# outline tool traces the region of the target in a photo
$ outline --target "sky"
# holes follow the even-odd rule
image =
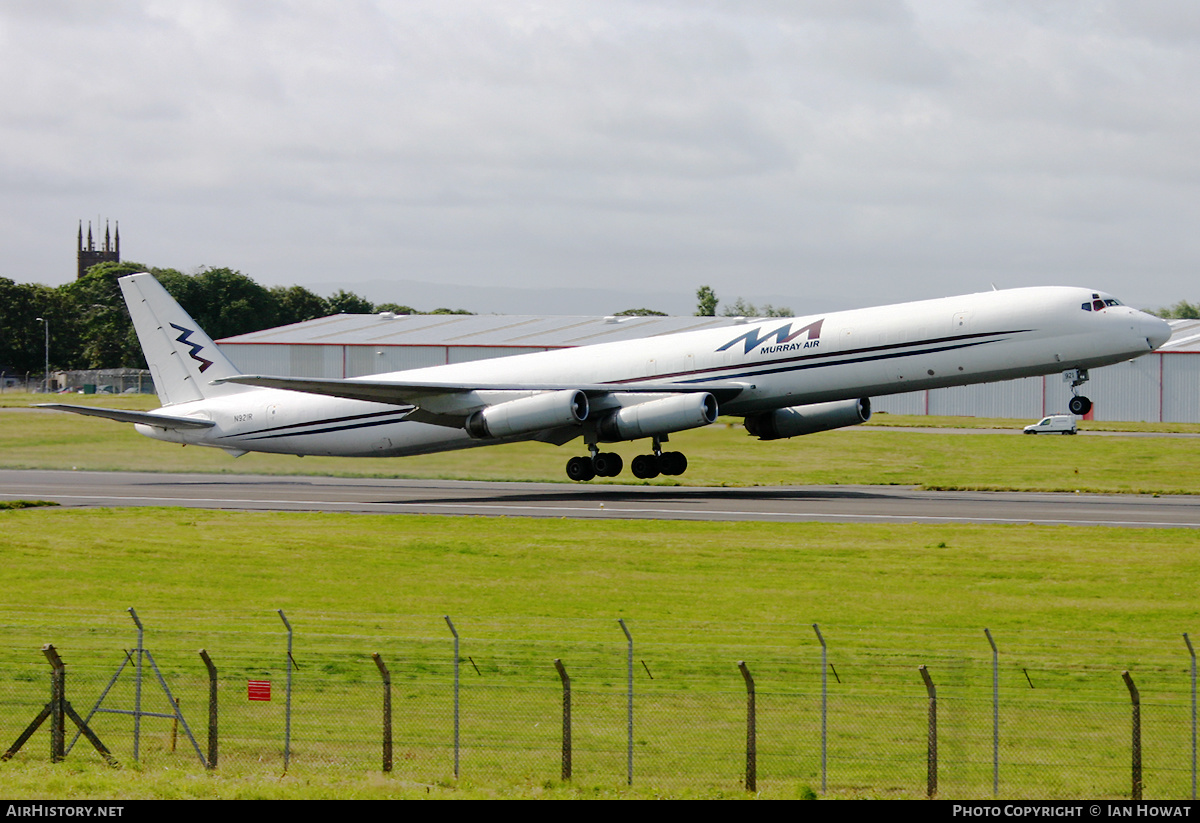
[[[343,287],[380,302],[444,301],[479,312],[512,311],[514,296],[527,312],[600,314],[637,306],[691,314],[697,287],[709,284],[726,303],[739,296],[804,313],[1027,285],[1082,285],[1107,291],[1134,305],[1155,307],[1199,298],[1200,230],[1200,4],[1163,0],[910,0],[679,0],[511,2],[507,0],[290,0],[286,3],[233,0],[6,0],[0,7],[0,70],[7,79],[0,109],[0,277],[57,285],[73,279],[78,223],[120,221],[123,258],[184,271],[227,265],[268,286],[301,284],[324,295]]]

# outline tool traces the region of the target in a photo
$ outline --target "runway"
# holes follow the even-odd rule
[[[933,492],[898,486],[827,486],[718,488],[596,484],[510,483],[280,476],[0,470],[0,499],[43,499],[71,507],[173,506],[240,511],[310,511],[478,516],[513,516],[591,519],[794,522],[1044,524],[1166,528],[1200,528],[1200,497],[986,492]]]

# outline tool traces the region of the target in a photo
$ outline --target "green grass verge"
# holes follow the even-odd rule
[[[88,395],[76,394],[40,394],[8,391],[0,393],[0,408],[26,408],[44,403],[61,403],[99,407],[145,411],[158,408],[160,404],[156,395],[150,394],[131,394],[127,395],[99,394]]]
[[[889,427],[863,427],[768,443],[758,442],[730,421],[673,436],[670,446],[689,455],[689,471],[680,478],[658,478],[648,484],[724,486],[843,484],[895,484],[937,489],[1063,491],[1176,494],[1200,494],[1200,438],[1106,437],[1025,437],[996,433],[935,433],[904,431]],[[329,458],[250,454],[236,460],[219,450],[171,445],[141,437],[129,426],[97,419],[39,411],[6,410],[0,413],[0,467],[11,468],[332,475],[416,478],[567,482],[562,468],[567,457],[583,451],[579,442],[560,448],[530,442],[407,458],[369,459]],[[642,443],[615,445],[628,462],[645,447]],[[626,472],[616,482],[637,482]]]
[[[766,797],[797,797],[819,782],[816,707],[821,657],[810,623],[820,623],[835,667],[831,783],[833,796],[920,796],[923,782],[925,692],[915,669],[927,664],[942,697],[943,797],[990,796],[990,652],[982,628],[989,627],[1001,648],[1006,797],[1119,797],[1128,787],[1128,702],[1119,672],[1131,670],[1141,691],[1147,727],[1147,797],[1182,797],[1187,790],[1187,654],[1180,633],[1195,630],[1194,582],[1200,573],[1200,535],[1194,531],[1097,528],[649,522],[580,523],[568,520],[204,512],[183,509],[55,510],[0,511],[5,576],[0,653],[0,743],[6,745],[47,698],[42,644],[53,641],[69,664],[69,693],[77,707],[90,705],[135,638],[126,608],[134,605],[148,629],[147,642],[193,719],[202,716],[204,685],[196,649],[207,648],[223,673],[222,717],[232,726],[219,776],[205,776],[187,752],[168,754],[166,722],[148,720],[142,773],[110,775],[82,751],[48,783],[42,735],[33,753],[0,768],[7,796],[288,796],[622,796],[625,648],[616,617],[625,618],[636,640],[638,715],[635,796],[738,796],[745,695],[735,661],[747,660],[759,686],[761,788]],[[297,631],[298,693],[293,776],[279,780],[279,700],[267,715],[241,700],[247,676],[283,681],[284,638],[276,610],[282,608]],[[575,787],[557,781],[558,685],[552,659],[562,658],[573,676],[580,722]],[[393,777],[378,775],[378,678],[369,654],[378,651],[394,671],[401,759]],[[449,772],[450,634],[442,618],[449,614],[463,638],[464,779],[458,784]],[[128,721],[105,719],[100,732],[128,763]]]

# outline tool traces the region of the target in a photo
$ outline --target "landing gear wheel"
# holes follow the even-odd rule
[[[663,475],[672,476],[677,476],[682,474],[686,471],[688,463],[685,455],[680,452],[665,452],[660,455],[658,460],[660,469]]]
[[[1092,410],[1092,401],[1087,397],[1078,395],[1078,388],[1089,380],[1088,369],[1076,368],[1063,371],[1064,382],[1069,382],[1073,396],[1068,404],[1069,411],[1075,416],[1084,416]]]
[[[655,455],[640,455],[632,459],[631,470],[635,477],[642,479],[651,479],[658,476],[660,472],[659,460]]]
[[[593,468],[596,476],[605,477],[615,477],[620,473],[623,467],[623,460],[619,454],[615,453],[604,453],[602,452],[595,455],[592,461]]]
[[[569,460],[566,465],[566,471],[567,475],[571,480],[579,482],[584,482],[592,480],[596,475],[591,459],[586,457],[574,457]]]

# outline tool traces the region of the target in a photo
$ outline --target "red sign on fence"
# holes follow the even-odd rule
[[[269,680],[249,680],[247,692],[249,701],[271,701],[271,684]]]

